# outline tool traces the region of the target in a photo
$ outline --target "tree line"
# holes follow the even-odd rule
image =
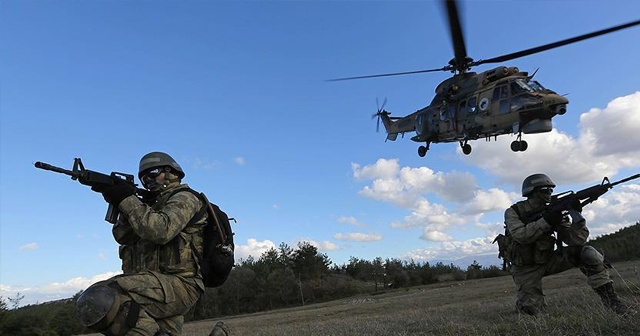
[[[326,254],[319,253],[316,247],[307,242],[300,242],[295,249],[283,243],[278,247],[266,251],[257,259],[250,257],[239,262],[230,275],[226,283],[220,287],[207,289],[205,294],[188,315],[187,320],[205,319],[220,316],[241,314],[327,301],[365,293],[373,293],[392,288],[401,288],[428,284],[440,281],[501,276],[508,274],[496,266],[484,267],[475,262],[464,270],[452,264],[446,265],[442,263],[433,264],[399,260],[377,258],[372,261],[351,257],[348,263],[341,265],[332,264]]]
[[[475,261],[465,269],[452,264],[420,262],[377,257],[373,260],[365,260],[352,256],[347,263],[340,265],[332,263],[329,257],[308,242],[302,242],[293,248],[284,243],[263,253],[259,258],[250,257],[237,263],[225,284],[216,288],[207,288],[204,295],[185,317],[186,321],[190,321],[297,306],[339,299],[361,294],[373,294],[392,289],[424,285],[445,281],[456,281],[503,276],[509,273],[494,265],[484,267]],[[75,314],[74,303],[81,291],[72,298],[17,308],[23,296],[19,293],[13,298],[0,298],[0,334],[13,336],[32,335],[60,336],[87,333]],[[604,253],[607,262],[632,260],[640,258],[640,251],[636,248],[640,237],[640,222],[623,229],[615,233],[599,237],[588,243]]]

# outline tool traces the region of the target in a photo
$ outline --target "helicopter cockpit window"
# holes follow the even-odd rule
[[[538,91],[542,91],[546,90],[540,83],[534,80],[531,80],[527,83],[533,90]]]
[[[512,82],[511,83],[512,91],[513,95],[515,95],[528,92],[532,92],[535,90],[529,86],[523,79],[517,79]]]

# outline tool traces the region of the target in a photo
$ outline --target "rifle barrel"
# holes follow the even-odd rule
[[[42,162],[37,162],[35,163],[35,167],[40,169],[52,171],[64,174],[71,176],[76,176],[77,174],[72,171],[68,170],[58,167]]]
[[[613,186],[635,179],[640,178],[640,174],[636,174],[631,176],[616,182],[612,183],[611,182],[611,186]]]

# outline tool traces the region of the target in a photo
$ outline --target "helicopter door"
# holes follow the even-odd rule
[[[439,116],[440,120],[440,132],[442,133],[454,131],[456,126],[456,116],[457,104],[448,104],[444,103],[440,108]]]
[[[509,91],[507,85],[501,85],[494,88],[492,100],[492,109],[497,110],[499,114],[505,114],[509,112]]]

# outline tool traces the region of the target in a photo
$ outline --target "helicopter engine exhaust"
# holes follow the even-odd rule
[[[555,113],[559,115],[564,115],[566,112],[567,111],[566,104],[560,104],[562,105],[557,105],[555,109]]]

